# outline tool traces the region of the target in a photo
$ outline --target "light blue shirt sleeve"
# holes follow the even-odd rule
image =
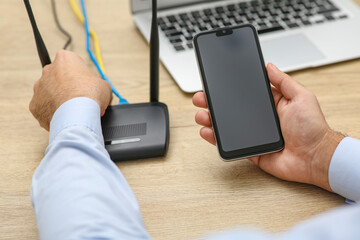
[[[111,161],[107,152],[104,147],[100,119],[100,108],[96,102],[88,98],[75,98],[65,103],[56,111],[51,122],[49,144],[44,158],[33,176],[31,192],[31,196],[36,217],[40,239],[48,240],[83,239],[151,239],[145,229],[138,203],[132,191],[116,165]]]
[[[127,239],[150,239],[144,225],[138,203],[131,189],[118,168],[111,160],[104,147],[100,119],[100,109],[97,103],[87,98],[75,98],[65,103],[56,111],[51,122],[49,144],[44,158],[33,176],[31,195],[39,231],[40,239],[60,240],[69,239],[79,240],[88,239]],[[298,225],[285,233],[279,234],[272,234],[257,230],[247,229],[241,229],[206,237],[202,239],[217,240],[243,239],[248,240],[344,240],[360,239],[360,206],[343,207],[322,215]],[[329,171],[329,179],[332,190],[343,196],[358,201],[360,200],[360,141],[346,137],[338,146],[333,156]]]
[[[360,202],[360,141],[349,137],[346,137],[341,141],[333,155],[329,169],[329,181],[331,189],[335,192],[342,196],[352,200],[356,202]]]

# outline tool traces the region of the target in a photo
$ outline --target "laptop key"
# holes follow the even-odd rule
[[[160,27],[164,32],[173,31],[177,29],[173,26],[161,25]]]
[[[266,23],[264,22],[258,22],[258,25],[261,27],[266,27]]]
[[[206,23],[211,23],[212,22],[211,19],[203,19],[203,22]]]
[[[336,19],[332,16],[331,12],[330,14],[328,13],[324,15],[327,20],[332,21]]]
[[[165,24],[165,23],[164,19],[160,17],[159,19],[158,17],[158,24],[160,25]]]
[[[338,19],[345,19],[349,17],[346,15],[342,15],[338,17],[340,18]]]
[[[250,23],[251,22],[255,21],[255,18],[251,17],[247,17],[247,19]]]
[[[163,25],[159,25],[162,31],[166,31],[168,27],[164,24]]]
[[[168,21],[172,23],[177,22],[176,17],[172,15],[168,15],[170,16],[167,16]]]
[[[243,9],[247,9],[248,7],[247,3],[243,2],[239,3],[239,8]]]
[[[276,25],[274,26],[273,26],[269,28],[259,29],[258,32],[259,35],[262,34],[273,32],[283,30],[285,29],[280,25]]]
[[[188,14],[186,13],[181,13],[183,14],[179,14],[179,17],[184,21],[188,20],[189,18]]]
[[[178,45],[174,46],[174,47],[176,51],[182,51],[186,49],[181,45]]]
[[[231,11],[235,11],[236,9],[234,4],[229,4],[227,7],[228,10]]]
[[[262,19],[266,19],[268,17],[266,15],[262,14],[258,14],[258,17]]]
[[[216,7],[215,9],[218,14],[224,13],[225,12],[223,7]]]
[[[315,15],[314,14],[310,12],[309,12],[305,14],[307,17],[311,17]]]
[[[209,16],[213,15],[213,13],[211,9],[204,9],[203,12],[205,16]]]
[[[182,41],[182,39],[180,38],[170,38],[170,42],[173,43],[181,43]]]
[[[253,6],[258,6],[261,4],[257,1],[252,1],[249,3]]]
[[[187,46],[189,49],[193,49],[193,44],[192,43],[188,43]]]
[[[167,32],[166,35],[167,37],[171,37],[183,35],[184,34],[180,31],[170,31],[172,32]]]
[[[336,7],[334,6],[330,8],[324,8],[326,7],[319,8],[318,13],[318,14],[322,14],[332,12],[338,11],[340,10]]]
[[[300,26],[296,23],[292,23],[290,22],[286,24],[288,25],[287,26],[290,28],[295,28]]]
[[[311,25],[311,22],[307,20],[302,20],[302,22],[301,20],[302,24],[306,26]]]
[[[231,18],[235,18],[235,15],[231,13],[227,14],[227,17],[231,19]]]
[[[258,12],[258,10],[253,8],[253,9],[250,10],[250,13],[253,14],[257,14]]]
[[[200,12],[198,11],[193,11],[192,13],[191,11],[192,17],[196,19],[201,17]]]

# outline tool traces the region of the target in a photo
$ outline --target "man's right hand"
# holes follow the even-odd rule
[[[255,164],[265,171],[275,176],[285,180],[307,183],[316,185],[325,189],[331,191],[328,178],[328,172],[331,159],[336,148],[344,136],[330,129],[325,119],[315,95],[272,64],[268,64],[267,69],[269,78],[272,85],[272,90],[285,142],[285,148],[280,152],[250,158]],[[199,131],[202,138],[215,145],[214,133],[211,124],[209,113],[204,110],[200,110],[195,117],[196,122],[204,127]],[[199,92],[194,95],[193,100],[194,105],[201,108],[207,108],[205,96],[203,92]]]
[[[50,122],[55,112],[61,105],[67,101],[77,97],[87,97],[92,99],[98,103],[100,107],[102,116],[104,114],[106,109],[111,102],[112,98],[112,92],[110,84],[98,77],[88,68],[83,60],[77,55],[68,51],[61,50],[57,55],[53,63],[44,67],[42,77],[34,84],[34,94],[29,107],[31,112],[43,128],[49,131]]]

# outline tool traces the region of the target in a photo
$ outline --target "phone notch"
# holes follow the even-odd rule
[[[223,36],[230,35],[234,32],[233,31],[231,28],[221,28],[223,29],[218,29],[220,30],[216,31],[216,36],[219,37]]]

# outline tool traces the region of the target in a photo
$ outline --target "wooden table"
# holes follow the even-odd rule
[[[170,113],[171,139],[169,151],[166,158],[118,164],[134,191],[140,204],[147,229],[154,239],[186,239],[199,237],[211,231],[223,230],[242,225],[253,226],[272,231],[284,230],[303,220],[337,206],[343,204],[343,198],[315,187],[303,184],[285,182],[264,173],[247,160],[230,163],[223,163],[218,156],[216,148],[202,141],[198,133],[200,128],[194,121],[194,115],[197,110],[191,103],[192,95],[183,93],[174,82],[165,69],[161,66],[161,100],[168,105]],[[30,26],[22,1],[0,0],[1,19],[0,24],[0,223],[1,239],[36,239],[38,235],[30,197],[31,179],[44,154],[48,141],[48,133],[40,127],[27,108],[32,95],[32,85],[42,74]],[[137,30],[132,20],[129,8],[129,0],[109,0],[105,1],[87,0],[89,14],[91,25],[98,33],[105,63],[110,78],[120,91],[131,103],[148,101],[149,47]],[[360,139],[360,59],[329,66],[295,72],[290,74],[317,95],[329,123],[333,128]],[[52,57],[63,45],[66,39],[55,26],[49,0],[32,0],[32,5],[45,41]],[[85,51],[85,40],[83,28],[73,14],[68,1],[58,1],[59,16],[63,24],[73,35],[71,50],[82,56],[91,68],[95,71]]]

